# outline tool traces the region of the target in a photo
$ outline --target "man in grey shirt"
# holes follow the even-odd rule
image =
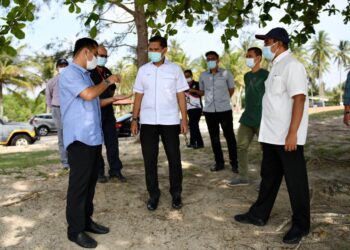
[[[56,69],[58,72],[58,74],[47,82],[46,91],[46,102],[52,113],[53,118],[58,132],[58,142],[60,154],[61,163],[63,164],[63,168],[65,169],[69,169],[69,166],[67,157],[67,153],[63,146],[63,130],[61,120],[60,106],[59,95],[59,86],[58,81],[60,72],[67,66],[68,66],[68,61],[65,59],[59,59],[56,64]]]
[[[232,110],[230,101],[234,91],[234,82],[232,74],[227,70],[218,67],[219,59],[219,55],[214,51],[208,51],[206,55],[208,71],[202,73],[200,77],[199,84],[201,95],[205,95],[205,106],[203,109],[208,129],[210,135],[211,143],[215,158],[215,165],[209,170],[214,171],[219,171],[224,169],[224,159],[220,141],[220,125],[222,129],[227,143],[231,167],[234,173],[238,173],[237,150],[236,141],[233,128],[233,121]]]

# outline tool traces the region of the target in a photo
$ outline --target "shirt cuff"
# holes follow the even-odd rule
[[[177,89],[177,93],[179,93],[187,90],[190,88],[187,86],[179,89]]]
[[[295,90],[295,91],[288,93],[291,98],[294,96],[303,94],[303,95],[307,96],[307,93],[303,90]]]
[[[134,87],[133,91],[139,93],[143,94],[144,92],[145,91],[135,88]]]

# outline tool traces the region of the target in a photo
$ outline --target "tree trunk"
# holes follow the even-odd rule
[[[3,114],[4,116],[3,111],[3,83],[0,82],[0,118],[3,118]]]
[[[143,65],[148,62],[147,52],[148,44],[148,28],[146,20],[146,18],[144,10],[144,5],[142,4],[137,4],[136,2],[138,1],[135,1],[135,5],[134,17],[137,33],[137,46],[136,50],[137,60],[137,67],[139,68]]]

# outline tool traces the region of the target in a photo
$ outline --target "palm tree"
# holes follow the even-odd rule
[[[241,103],[242,95],[244,87],[244,73],[248,71],[249,70],[245,64],[245,57],[246,56],[242,55],[242,51],[237,50],[237,51],[236,51],[229,50],[225,51],[220,60],[224,67],[224,68],[229,69],[232,73],[234,77],[235,85],[235,93],[233,97],[233,102],[235,107],[239,110],[241,109]],[[244,70],[241,69],[246,69]]]
[[[190,63],[189,62],[189,58],[185,53],[183,49],[181,48],[179,43],[175,40],[171,40],[170,43],[170,44],[166,57],[171,61],[179,65],[182,69],[183,70],[190,69],[191,67]]]
[[[324,73],[328,71],[330,65],[329,61],[333,52],[333,48],[327,33],[324,31],[320,31],[311,43],[311,48],[310,48],[312,53],[311,56],[312,62],[315,66],[317,70],[317,77],[319,85],[319,90],[320,98],[324,106],[325,89],[324,82],[323,84],[322,78]]]
[[[4,113],[3,112],[3,90],[4,86],[8,88],[10,86],[15,87],[15,91],[19,89],[33,90],[36,85],[40,85],[42,81],[37,75],[27,70],[27,66],[25,62],[18,61],[18,57],[15,58],[5,54],[1,54],[0,57],[0,117],[2,117]]]
[[[349,65],[350,59],[349,52],[350,54],[350,45],[349,41],[345,41],[343,40],[339,42],[339,44],[336,49],[335,57],[334,62],[336,62],[338,67],[339,73],[339,79],[340,101],[340,105],[342,102],[342,90],[341,85],[342,87],[341,76],[342,70],[344,66]]]

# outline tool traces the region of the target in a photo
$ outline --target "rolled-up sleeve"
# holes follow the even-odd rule
[[[343,98],[344,102],[345,107],[346,106],[350,106],[350,72],[349,70],[347,77],[345,85],[345,89]]]

